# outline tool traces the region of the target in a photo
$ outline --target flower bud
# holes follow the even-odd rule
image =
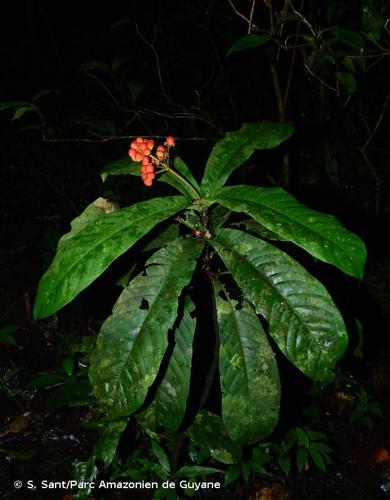
[[[175,138],[171,136],[167,136],[169,137],[166,137],[166,140],[164,144],[168,146],[169,147],[174,147],[175,145]]]

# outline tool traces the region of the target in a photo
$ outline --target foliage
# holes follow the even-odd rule
[[[299,472],[308,469],[312,463],[324,472],[327,464],[333,463],[328,454],[333,451],[324,441],[327,439],[325,434],[311,429],[307,427],[295,427],[289,431],[279,447],[277,446],[278,461],[279,465],[285,474],[289,476],[292,464],[291,455],[295,455],[296,466]]]
[[[144,263],[143,270],[126,285],[113,308],[112,313],[103,324],[90,360],[89,375],[94,393],[108,417],[108,424],[102,436],[103,444],[108,433],[110,444],[109,455],[98,455],[107,465],[130,416],[134,414],[141,425],[151,430],[162,427],[167,436],[179,430],[191,399],[190,376],[195,364],[203,361],[193,356],[192,346],[202,304],[194,304],[193,286],[195,273],[203,275],[211,282],[213,313],[219,347],[215,350],[213,340],[202,348],[213,353],[208,381],[204,383],[201,406],[208,397],[217,363],[222,391],[222,417],[199,413],[189,431],[203,448],[208,443],[198,441],[202,432],[221,441],[209,452],[225,463],[236,463],[239,453],[234,446],[255,443],[271,433],[278,422],[280,387],[276,358],[258,315],[268,321],[270,335],[280,351],[300,370],[313,380],[330,381],[337,360],[345,353],[347,334],[343,320],[326,289],[297,262],[274,244],[245,230],[245,225],[231,226],[227,217],[230,212],[249,216],[272,233],[303,248],[315,258],[331,264],[350,275],[361,279],[365,258],[365,247],[359,238],[347,230],[333,217],[321,214],[302,205],[282,189],[241,186],[223,187],[231,173],[258,148],[274,147],[290,136],[292,126],[263,122],[244,125],[239,131],[230,133],[215,146],[207,163],[203,179],[199,188],[180,161],[174,169],[169,144],[160,157],[147,151],[140,170],[143,174],[146,163],[152,162],[157,173],[174,179],[183,195],[153,198],[121,209],[101,199],[88,207],[72,224],[71,231],[60,240],[54,261],[41,279],[34,310],[36,319],[49,316],[71,301],[132,245],[147,246],[156,250]],[[325,457],[307,431],[295,430],[294,439],[298,443],[299,469],[309,456],[320,467]],[[155,239],[152,245],[147,236],[152,227],[179,215],[180,233]],[[106,445],[97,447],[106,452]]]
[[[379,404],[372,396],[368,394],[364,387],[360,383],[353,381],[352,387],[353,391],[350,412],[350,422],[353,423],[360,423],[359,422],[369,429],[373,428],[372,416],[383,418],[384,417]]]

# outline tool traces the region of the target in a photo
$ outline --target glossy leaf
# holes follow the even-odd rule
[[[49,316],[66,304],[104,272],[113,261],[127,250],[151,229],[155,225],[173,215],[186,207],[188,203],[183,196],[152,199],[108,214],[87,225],[63,244],[59,246],[58,251],[51,265],[42,278],[40,282],[34,309],[35,319]]]
[[[221,291],[217,284],[215,297],[220,341],[219,366],[222,395],[222,415],[227,431],[232,439],[242,444],[251,444],[268,435],[272,432],[278,420],[280,397],[280,384],[278,370],[273,352],[260,322],[251,306],[245,301],[239,304]]]
[[[239,445],[232,440],[228,434],[221,417],[205,410],[200,410],[191,426],[187,429],[186,433],[189,438],[200,447],[208,449],[212,457],[223,463],[228,464],[238,463],[241,458],[241,449]]]
[[[344,228],[335,217],[315,211],[303,205],[287,192],[280,188],[263,188],[251,186],[235,186],[222,189],[215,196],[213,200],[234,211],[246,213],[266,228],[285,239],[298,245],[315,257],[325,262],[332,264],[347,274],[359,278],[363,276],[366,257],[366,249],[364,244],[358,236]]]
[[[214,146],[207,163],[203,179],[201,184],[201,188],[203,195],[210,195],[223,186],[232,172],[249,158],[256,149],[269,149],[277,146],[291,135],[293,131],[293,124],[283,123],[264,122],[254,123],[245,123],[240,130],[226,133],[228,134]]]
[[[109,175],[114,175],[112,176],[131,174],[129,175],[141,176],[140,169],[140,162],[133,162],[129,157],[125,157],[114,161],[107,165],[100,173],[103,183]]]
[[[237,40],[230,48],[227,54],[228,55],[234,52],[249,49],[258,47],[264,45],[269,42],[272,38],[269,34],[261,35],[253,33],[245,36]]]
[[[147,262],[146,274],[141,274],[131,281],[121,294],[114,307],[112,314],[104,323],[99,334],[95,350],[90,359],[90,377],[96,397],[113,415],[124,416],[129,415],[141,406],[151,385],[155,379],[168,343],[168,331],[173,325],[177,315],[178,299],[182,290],[190,281],[203,245],[191,239],[177,239],[167,245],[151,257]]]
[[[175,432],[179,427],[181,423],[186,409],[187,399],[189,393],[192,359],[192,346],[196,325],[196,321],[190,314],[194,307],[193,303],[187,298],[184,308],[183,316],[178,326],[175,330],[175,346],[164,377],[157,391],[152,403],[143,415],[140,415],[140,419],[145,422],[147,426],[154,428],[159,424],[163,424],[165,429],[171,432]]]
[[[328,380],[337,360],[344,354],[348,339],[343,319],[324,286],[313,277],[296,261],[270,244],[246,233],[230,229],[220,229],[217,234],[217,240],[210,240],[243,292],[246,299],[254,304],[257,313],[262,315],[268,320],[270,334],[286,357],[305,374],[315,380]]]

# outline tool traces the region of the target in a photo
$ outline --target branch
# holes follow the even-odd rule
[[[375,125],[373,130],[371,131],[369,136],[364,145],[360,148],[363,153],[367,148],[373,139],[384,117],[388,104],[390,100],[390,92],[389,92],[386,97],[385,102],[384,102],[382,111]]]
[[[256,0],[252,0],[252,4],[250,14],[248,25],[248,29],[247,34],[251,34],[252,28],[253,17],[255,8]]]
[[[230,0],[228,0],[229,3],[233,10],[235,14],[243,19],[244,19],[245,22],[249,24],[251,23],[250,19],[249,19],[239,11],[236,9],[232,1]]]
[[[146,39],[139,30],[138,27],[137,23],[134,22],[136,30],[136,31],[139,36],[151,49],[155,57],[156,61],[158,78],[160,83],[160,87],[162,92],[166,97],[167,95],[164,85],[162,77],[160,63],[160,59],[158,54],[153,44]]]

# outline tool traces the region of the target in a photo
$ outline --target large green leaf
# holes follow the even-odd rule
[[[227,432],[226,428],[220,416],[214,414],[205,410],[200,410],[192,424],[187,430],[186,434],[192,441],[202,448],[209,450],[212,457],[221,462],[227,464],[238,463],[241,459],[241,447],[231,439]]]
[[[49,316],[68,303],[81,291],[102,274],[115,259],[121,255],[158,223],[168,218],[186,207],[188,203],[184,197],[178,196],[153,199],[110,213],[97,219],[84,227],[67,241],[60,245],[52,264],[43,276],[40,282],[34,309],[34,318],[40,318]]]
[[[196,321],[190,314],[194,307],[193,303],[187,297],[184,309],[183,316],[178,326],[175,330],[175,346],[167,368],[166,373],[157,391],[152,403],[144,414],[140,415],[140,419],[153,428],[162,423],[167,431],[174,432],[180,427],[186,408],[188,393],[189,395],[192,357],[192,346],[196,325]]]
[[[262,315],[269,321],[269,332],[287,358],[305,374],[315,380],[328,380],[335,364],[345,351],[348,339],[343,319],[324,286],[320,283],[293,259],[269,243],[240,231],[229,229],[220,229],[217,234],[217,239],[209,241],[218,251],[220,256],[242,290],[246,299],[253,303],[257,313]]]
[[[168,331],[173,325],[177,315],[178,299],[182,290],[190,281],[198,258],[204,245],[192,239],[176,239],[154,254],[147,262],[146,274],[139,274],[123,291],[113,309],[113,313],[103,324],[97,342],[95,350],[91,356],[89,373],[95,395],[104,406],[109,408],[110,414],[122,416],[129,415],[141,406],[149,388],[155,379],[163,356],[168,344]]]
[[[267,229],[298,245],[320,260],[332,264],[344,272],[358,278],[363,277],[366,255],[366,249],[364,244],[358,236],[344,228],[335,217],[315,211],[303,205],[287,192],[280,188],[262,188],[251,186],[234,186],[221,189],[215,196],[213,200],[232,210],[248,214]]]
[[[71,231],[63,235],[60,239],[58,243],[58,248],[72,238],[78,233],[85,227],[89,224],[93,222],[101,217],[106,215],[119,209],[119,206],[115,203],[109,200],[99,196],[96,200],[86,207],[84,211],[71,222]]]
[[[232,172],[251,156],[256,149],[269,149],[277,146],[291,135],[293,131],[293,124],[266,122],[260,122],[256,123],[245,123],[240,130],[227,133],[225,137],[216,144],[213,149],[208,160],[201,185],[202,195],[209,196],[225,184],[226,181]]]
[[[222,415],[227,431],[232,439],[242,444],[251,444],[268,435],[272,432],[278,420],[280,397],[280,382],[274,354],[259,320],[251,306],[244,300],[240,305],[216,286],[216,303],[218,326],[220,341],[219,366],[222,394]]]

